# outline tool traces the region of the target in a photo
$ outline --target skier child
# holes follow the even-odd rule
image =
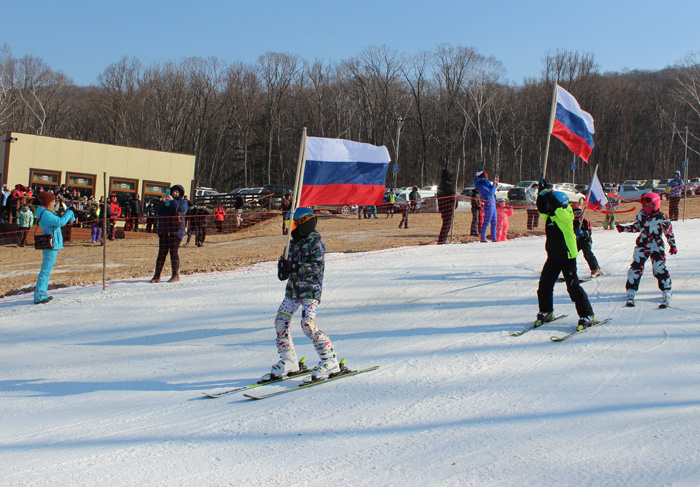
[[[640,233],[633,253],[633,261],[628,271],[626,287],[627,293],[627,306],[634,306],[634,299],[643,273],[646,260],[651,257],[652,263],[652,271],[658,282],[658,286],[662,293],[662,306],[668,305],[672,292],[672,281],[665,263],[665,247],[662,235],[666,237],[670,248],[669,253],[674,256],[677,252],[677,248],[671,222],[668,216],[660,211],[661,198],[657,193],[649,192],[641,197],[642,210],[637,214],[636,220],[632,223],[627,225],[616,224],[616,229],[620,232]]]
[[[614,188],[612,188],[608,197],[608,202],[605,206],[610,211],[605,216],[603,227],[606,230],[611,230],[615,228],[616,223],[615,212],[618,206],[617,194],[617,190]]]
[[[534,326],[537,327],[554,319],[553,304],[553,289],[559,274],[563,273],[568,292],[571,299],[575,304],[579,318],[577,330],[581,330],[596,323],[595,317],[587,295],[581,286],[577,274],[577,259],[578,251],[573,224],[574,216],[565,193],[558,191],[549,191],[543,178],[539,185],[539,192],[537,200],[537,207],[545,223],[547,259],[542,269],[537,293],[539,309]]]
[[[515,213],[512,207],[506,204],[506,200],[502,198],[497,201],[497,241],[506,241],[508,232],[509,224],[509,218]]]
[[[587,219],[583,218],[583,209],[577,205],[572,205],[575,219],[573,223],[576,236],[578,249],[583,252],[584,257],[589,267],[591,274],[591,278],[599,276],[602,274],[597,259],[592,250],[592,240],[591,236],[592,228],[590,221]]]
[[[311,373],[313,380],[325,379],[341,370],[332,344],[328,336],[316,327],[315,321],[317,309],[321,298],[324,269],[324,257],[325,249],[319,233],[315,231],[317,220],[316,215],[311,208],[302,207],[295,210],[293,219],[290,224],[292,238],[287,259],[282,256],[278,263],[278,279],[287,281],[285,297],[279,308],[275,323],[277,338],[277,346],[280,359],[272,368],[268,378],[273,379],[296,373],[300,369],[290,332],[290,322],[294,313],[302,307],[301,325],[304,334],[313,341],[314,347],[321,360]],[[290,211],[286,218],[290,220]]]

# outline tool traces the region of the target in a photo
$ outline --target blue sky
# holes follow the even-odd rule
[[[365,47],[385,45],[407,55],[433,49],[441,43],[473,47],[486,56],[492,56],[504,64],[507,78],[519,85],[524,77],[538,77],[542,69],[542,59],[549,50],[564,49],[592,53],[603,72],[631,69],[661,69],[700,49],[700,34],[696,24],[700,14],[700,0],[657,1],[591,0],[584,2],[556,1],[472,0],[395,1],[373,0],[334,1],[304,0],[195,1],[127,0],[40,0],[29,3],[0,0],[4,17],[0,43],[9,45],[14,56],[34,55],[43,59],[54,69],[62,71],[78,85],[96,84],[97,76],[109,65],[125,56],[138,58],[144,65],[193,56],[216,57],[226,62],[254,63],[261,54],[272,51],[296,54],[307,60],[338,61],[359,55]]]

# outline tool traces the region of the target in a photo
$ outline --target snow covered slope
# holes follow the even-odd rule
[[[285,286],[277,280],[275,263],[262,263],[244,271],[187,277],[178,283],[116,282],[103,293],[99,287],[62,290],[50,305],[34,306],[29,299],[0,300],[0,367],[0,486],[110,485],[373,486],[489,486],[700,486],[700,387],[700,275],[699,220],[675,223],[679,254],[667,258],[675,292],[671,309],[656,309],[660,294],[648,264],[635,308],[624,308],[624,285],[636,235],[596,230],[593,248],[606,275],[584,284],[598,318],[612,317],[612,322],[561,343],[552,343],[549,336],[567,333],[576,326],[575,311],[562,283],[555,289],[555,311],[570,316],[517,338],[507,335],[534,320],[539,272],[545,258],[543,238],[524,238],[501,243],[427,246],[360,254],[327,254],[326,279],[317,321],[352,368],[381,365],[375,372],[260,401],[250,401],[240,394],[205,400],[201,392],[239,386],[258,379],[276,360],[273,320]],[[310,343],[301,333],[296,315],[293,329],[297,350],[313,364],[317,359]],[[589,273],[584,260],[579,258],[580,275]]]

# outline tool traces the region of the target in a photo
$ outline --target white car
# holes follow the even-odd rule
[[[508,191],[514,186],[511,184],[503,183],[499,183],[496,189],[495,195],[495,199],[497,200],[501,199],[505,199],[507,203],[509,201],[508,196]]]
[[[564,184],[555,184],[551,187],[553,191],[560,191],[566,194],[569,199],[570,203],[582,205],[585,203],[585,195],[576,190],[573,186],[568,185]]]
[[[643,195],[648,193],[650,191],[647,189],[642,189],[635,185],[623,184],[620,188],[617,195],[621,199],[626,201],[630,201],[639,200]]]

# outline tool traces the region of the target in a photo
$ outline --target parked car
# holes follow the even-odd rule
[[[632,201],[640,199],[643,195],[649,192],[648,190],[642,189],[635,185],[623,184],[620,188],[618,192],[618,197],[624,200],[628,201]]]
[[[219,194],[214,188],[202,187],[198,187],[196,188],[195,189],[195,196],[215,196]]]
[[[505,199],[507,203],[509,200],[508,193],[510,189],[514,187],[514,185],[506,183],[499,183],[496,189],[495,198],[496,200],[501,199]]]
[[[436,190],[430,189],[424,189],[422,188],[418,190],[417,211],[425,211],[423,212],[437,211],[437,205]],[[409,188],[404,190],[398,194],[395,201],[397,205],[404,205],[409,204],[409,195],[413,189]]]
[[[526,196],[525,198],[526,190],[534,186],[536,188],[538,184],[538,181],[521,181],[516,184],[509,190],[507,195],[508,199],[511,204],[516,203],[522,203],[526,201]]]
[[[611,183],[602,183],[603,190],[607,193],[611,191],[611,190],[615,188],[616,190],[617,186],[615,184]]]

